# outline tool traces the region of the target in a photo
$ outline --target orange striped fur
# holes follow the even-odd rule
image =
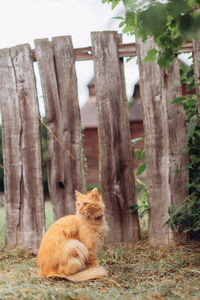
[[[58,220],[53,224],[52,224],[43,237],[38,254],[39,275],[47,277],[58,277],[65,278],[72,281],[86,281],[98,278],[107,275],[106,270],[98,265],[97,254],[102,240],[107,230],[107,227],[104,215],[104,204],[96,188],[95,187],[92,191],[85,195],[75,190],[76,200],[76,215],[68,215]]]

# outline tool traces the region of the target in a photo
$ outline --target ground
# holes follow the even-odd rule
[[[51,279],[41,278],[38,274],[37,260],[36,256],[22,249],[7,249],[3,239],[3,230],[4,226],[1,221],[3,218],[3,209],[0,210],[0,300],[23,299],[56,299],[83,300],[114,299],[118,300],[151,299],[200,299],[200,243],[196,242],[191,242],[186,245],[176,246],[155,247],[149,244],[145,239],[139,243],[126,245],[119,244],[111,245],[105,245],[99,256],[100,263],[109,271],[109,277],[86,283],[72,283],[63,279]],[[52,215],[47,202],[47,222],[51,223]]]
[[[109,276],[92,282],[75,284],[63,279],[49,279],[38,277],[37,258],[29,252],[19,249],[6,249],[4,242],[0,242],[0,299],[69,299],[73,300],[112,299],[122,299],[120,300],[136,299],[200,299],[200,247],[199,243],[191,243],[184,246],[155,248],[144,241],[136,244],[124,245],[113,245],[105,246],[100,255],[100,261],[106,268],[109,272]]]

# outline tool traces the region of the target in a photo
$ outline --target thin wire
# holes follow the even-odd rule
[[[28,99],[24,91],[23,90],[23,95],[26,101],[36,115],[39,120],[45,127],[53,137],[60,146],[61,146],[68,156],[70,156],[73,160],[78,161],[80,162],[82,167],[85,168],[84,163],[79,159],[72,154],[70,152],[65,146],[58,138],[48,126],[42,119],[39,113],[35,111],[35,110],[32,104]]]
[[[44,121],[42,119],[39,113],[35,111],[35,110],[32,104],[28,99],[26,96],[25,92],[23,90],[23,94],[24,98],[28,104],[34,112],[39,120],[49,132],[60,146],[61,146],[68,156],[70,156],[73,160],[78,161],[80,162],[82,167],[85,168],[85,166],[83,162],[72,154],[70,152],[65,146],[57,137]],[[0,166],[0,168],[4,169],[4,167],[1,163]]]

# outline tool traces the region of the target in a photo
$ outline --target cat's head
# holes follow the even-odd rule
[[[104,212],[105,205],[104,204],[101,197],[98,192],[97,188],[95,188],[87,194],[83,194],[77,191],[75,191],[76,201],[76,210],[77,214],[84,215],[88,219],[94,220],[98,220],[102,219]]]

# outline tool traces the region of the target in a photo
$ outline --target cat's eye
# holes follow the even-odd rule
[[[88,202],[84,202],[83,205],[83,206],[87,206],[88,204]]]
[[[81,203],[77,202],[77,205],[80,206],[80,204]]]

